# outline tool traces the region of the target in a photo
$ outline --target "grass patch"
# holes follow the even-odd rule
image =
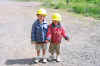
[[[26,2],[37,1],[42,1],[40,0],[15,0],[17,1]]]
[[[95,18],[100,18],[100,6],[99,8],[100,4],[100,0],[70,0],[69,4],[68,2],[67,4],[67,0],[46,0],[44,3],[45,6],[48,7],[49,7],[57,9],[66,9],[70,11],[70,12],[74,12],[79,14],[83,14],[85,16],[91,16]]]
[[[73,12],[84,15],[85,16],[91,16],[95,18],[100,18],[100,6],[99,8],[100,4],[100,0],[16,0],[19,1],[27,1],[25,2],[36,1],[37,1],[45,3],[42,5],[48,8],[61,9],[65,9],[69,11],[69,12]]]

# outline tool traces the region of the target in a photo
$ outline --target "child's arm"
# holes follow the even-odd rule
[[[65,40],[69,41],[69,37],[67,33],[66,33],[64,28],[62,26],[62,35],[65,39]]]
[[[31,37],[31,39],[32,45],[35,41],[35,29],[36,31],[35,26],[35,22],[32,26]]]

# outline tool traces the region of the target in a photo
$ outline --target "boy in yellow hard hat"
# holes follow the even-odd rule
[[[69,42],[69,37],[67,33],[65,31],[62,25],[61,24],[61,19],[62,19],[60,14],[58,13],[54,13],[52,16],[52,24],[49,25],[47,35],[47,39],[46,41],[47,43],[50,39],[50,42],[49,51],[51,55],[49,59],[49,60],[53,61],[51,60],[54,60],[54,53],[56,53],[56,60],[57,62],[61,61],[60,56],[59,58],[60,53],[60,49],[61,41],[62,37],[64,37],[66,41],[67,39]]]
[[[46,63],[47,61],[46,57],[45,57],[47,46],[46,42],[45,44],[47,29],[48,31],[48,25],[46,21],[45,20],[46,15],[47,17],[47,13],[45,9],[40,9],[38,10],[37,11],[37,12],[36,16],[37,14],[37,19],[32,26],[31,39],[33,45],[35,42],[35,47],[37,54],[37,56],[34,61],[35,62],[37,63],[38,62],[41,60],[40,57],[40,52],[42,49],[42,62]]]

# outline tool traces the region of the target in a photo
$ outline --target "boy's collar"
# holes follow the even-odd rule
[[[43,20],[42,24],[45,24],[46,22],[47,21]],[[37,20],[40,25],[40,22],[38,18]]]

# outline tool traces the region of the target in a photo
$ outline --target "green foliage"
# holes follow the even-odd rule
[[[15,0],[18,1],[24,1],[28,2],[32,0]]]
[[[73,12],[79,13],[87,16],[92,16],[98,18],[100,18],[99,14],[100,16],[100,6],[99,8],[100,4],[100,0],[68,0],[71,2],[67,3],[67,0],[47,0],[45,3],[46,6],[49,7],[56,8],[57,9],[61,8],[65,9],[66,7],[66,9],[70,8]],[[55,3],[55,1],[56,1],[56,2]]]
[[[71,12],[72,11],[76,13],[82,14],[88,16],[92,16],[98,18],[100,18],[100,6],[99,8],[100,4],[100,0],[20,0],[23,1],[37,1],[44,2],[44,6],[53,8],[57,9],[61,8],[63,9],[67,9],[68,10],[69,8]]]
[[[72,5],[72,8],[74,12],[79,13],[83,13],[87,12],[87,7],[86,3],[81,4],[79,3]],[[77,8],[77,6],[78,6],[78,7]]]
[[[42,0],[15,0],[18,1],[26,2],[35,1],[44,1]]]

